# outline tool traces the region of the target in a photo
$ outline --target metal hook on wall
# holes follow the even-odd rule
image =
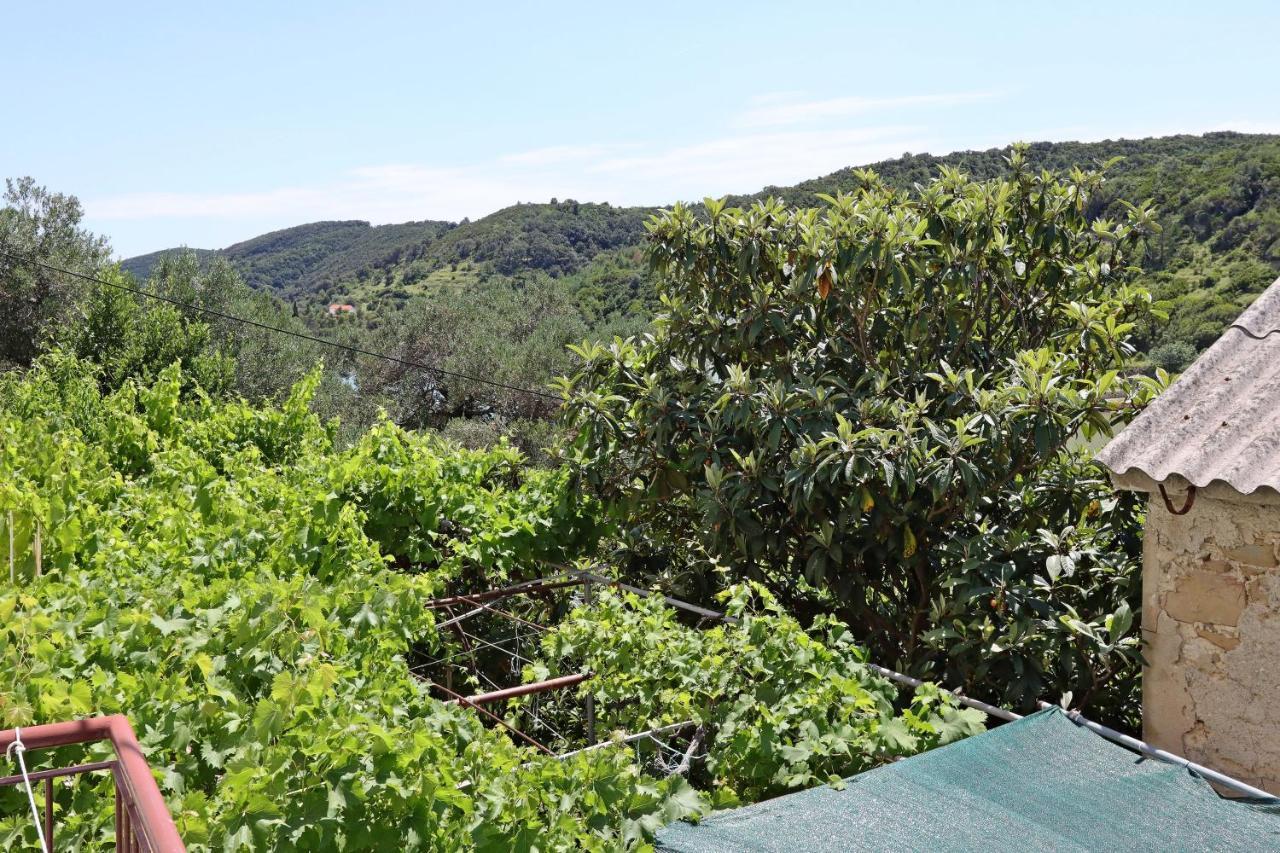
[[[1184,515],[1189,512],[1195,501],[1197,489],[1194,484],[1189,485],[1183,506],[1179,509],[1174,506],[1166,490],[1164,483],[1159,483],[1158,488],[1166,509],[1173,515]]]

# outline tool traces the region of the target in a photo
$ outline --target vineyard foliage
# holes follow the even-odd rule
[[[761,585],[738,585],[721,594],[729,621],[710,629],[686,626],[660,599],[606,593],[589,607],[579,608],[542,641],[548,661],[583,660],[596,677],[582,688],[605,710],[600,719],[615,730],[636,731],[688,721],[714,735],[708,745],[704,770],[718,803],[755,800],[843,778],[895,756],[910,754],[982,731],[984,714],[952,704],[949,696],[928,685],[914,694],[910,708],[894,717],[889,683],[865,668],[866,657],[844,625],[822,616],[807,631],[784,612]],[[554,672],[544,664],[528,669],[530,678],[544,678]]]
[[[691,713],[706,727],[711,758],[691,779],[649,774],[624,747],[608,747],[558,762],[519,744],[472,712],[439,702],[409,668],[413,654],[435,643],[434,621],[422,600],[448,590],[483,588],[534,574],[541,561],[566,561],[591,550],[602,531],[596,506],[576,493],[566,470],[530,470],[510,447],[473,452],[381,422],[343,450],[309,405],[321,374],[314,372],[278,406],[211,401],[173,366],[148,383],[134,378],[104,392],[96,365],[56,352],[0,382],[0,544],[13,537],[14,582],[0,587],[0,726],[29,724],[118,712],[130,716],[185,840],[192,850],[609,849],[644,846],[652,829],[729,799],[751,798],[841,773],[936,742],[959,730],[955,710],[919,706],[895,716],[891,687],[868,676],[840,628],[824,623],[811,634],[776,612],[748,613],[748,591],[730,601],[742,624],[696,634],[645,603],[605,599],[598,615],[580,610],[554,636],[590,649],[603,719],[621,728],[639,724],[645,714]],[[58,842],[95,848],[110,831],[110,783],[79,782],[57,790]],[[34,844],[34,830],[19,791],[0,793],[0,845]],[[99,748],[34,756],[43,767],[103,753]],[[563,649],[550,644],[544,668],[556,666]],[[602,639],[625,629],[627,639],[616,648]]]

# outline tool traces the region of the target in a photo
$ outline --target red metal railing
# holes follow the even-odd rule
[[[128,720],[124,715],[112,715],[81,720],[0,731],[0,752],[6,752],[19,735],[24,749],[35,750],[101,740],[110,740],[117,756],[115,760],[90,763],[70,767],[29,772],[26,777],[33,783],[43,782],[44,806],[43,827],[47,850],[53,851],[54,841],[53,778],[99,771],[111,771],[115,785],[115,850],[125,853],[185,853],[185,848]],[[0,786],[21,786],[25,784],[23,775],[0,778]]]

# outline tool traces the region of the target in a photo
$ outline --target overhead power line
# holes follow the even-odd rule
[[[512,385],[499,381],[453,371],[333,341],[296,331],[229,314],[162,295],[49,264],[0,248],[0,254],[18,263],[24,263],[102,286],[169,303],[178,307],[311,342],[413,368],[428,371],[441,376],[470,381],[509,391],[529,394],[552,400],[560,401],[560,397],[552,393]]]

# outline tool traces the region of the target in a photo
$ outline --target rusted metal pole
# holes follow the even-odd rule
[[[478,605],[479,609],[503,616],[516,622],[523,624],[541,631],[549,630],[544,626],[513,613],[481,602],[477,599],[466,596],[459,596],[464,602]]]
[[[52,853],[54,846],[53,786],[53,780],[50,776],[44,779],[44,799],[45,803],[44,816],[44,833],[47,850]]]
[[[553,690],[576,685],[591,678],[591,673],[577,673],[543,681],[524,684],[487,693],[479,694],[468,697],[459,697],[452,701],[460,704],[473,705],[482,705],[522,696],[546,692]]]
[[[585,733],[588,744],[594,744],[596,740],[595,712],[594,695],[589,691],[584,698]],[[584,598],[588,607],[592,606],[594,599],[593,584],[589,579],[584,587]]]
[[[554,756],[555,754],[551,749],[522,731],[514,727],[501,718],[479,705],[472,704],[468,699],[443,686],[436,682],[428,682],[453,697],[453,703],[471,706],[477,711],[493,720],[502,727],[547,754]]]
[[[474,675],[479,676],[478,659],[465,631],[457,624],[459,619],[452,619],[440,626],[448,625],[452,625],[465,652],[471,658],[471,668]],[[452,608],[446,605],[446,613],[452,615]]]
[[[102,761],[62,768],[56,768],[30,772],[27,777],[31,782],[111,769],[115,766],[116,761]],[[20,775],[14,775],[0,778],[0,787],[12,786],[24,783],[24,778]]]

